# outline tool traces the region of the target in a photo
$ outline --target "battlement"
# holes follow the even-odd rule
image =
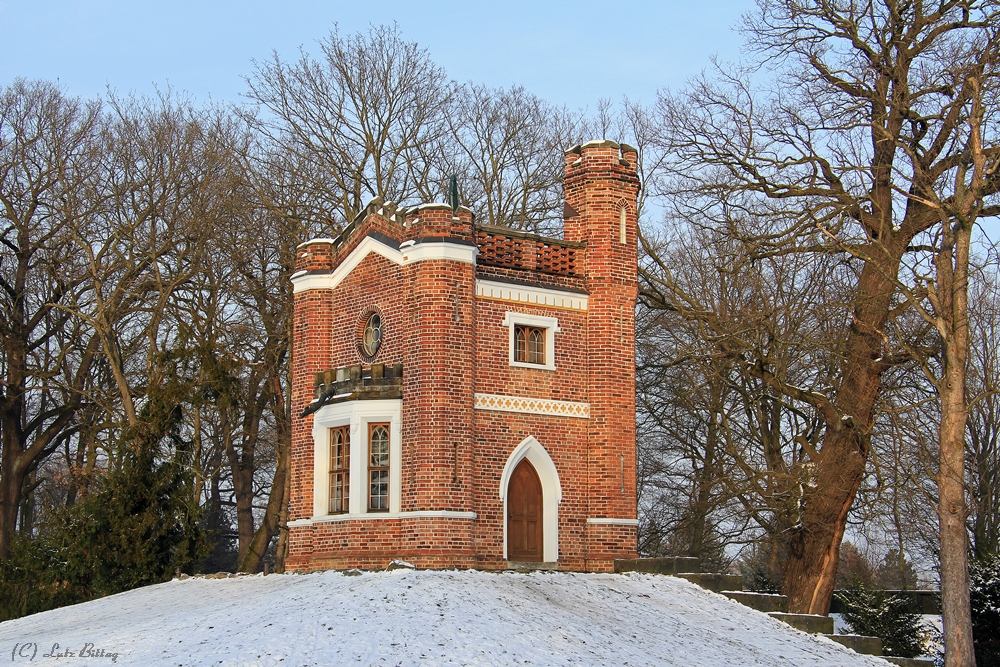
[[[401,229],[405,226],[407,210],[405,207],[399,207],[395,202],[386,202],[380,197],[372,198],[368,203],[342,231],[339,235],[332,240],[333,247],[338,250],[351,238],[362,224],[372,215],[378,215],[387,222],[396,225]]]
[[[300,416],[309,416],[324,406],[346,401],[359,400],[398,399],[402,396],[402,384],[403,364],[398,362],[391,365],[381,364],[373,364],[367,369],[360,364],[339,367],[315,374],[314,381],[315,400],[306,408]]]
[[[634,171],[637,163],[637,149],[627,144],[622,144],[609,140],[597,140],[574,146],[566,151],[566,158],[567,172],[574,168],[585,167],[606,170],[613,167],[623,167]]]
[[[430,203],[408,208],[392,202],[386,202],[380,197],[374,197],[335,238],[319,238],[304,242],[297,247],[295,273],[327,272],[335,269],[367,235],[373,235],[395,248],[408,241],[454,239],[459,242],[472,243],[475,215],[467,207],[459,206],[456,215],[448,204]]]

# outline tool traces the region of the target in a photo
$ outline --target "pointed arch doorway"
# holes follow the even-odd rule
[[[544,558],[542,487],[537,473],[528,459],[524,457],[516,467],[510,479],[508,488],[507,513],[508,559],[513,561],[530,562],[542,562]]]
[[[559,474],[549,454],[534,436],[528,436],[510,454],[502,472],[498,492],[503,503],[504,559],[516,562],[539,562],[554,563],[558,561],[558,509],[562,496]],[[530,540],[536,540],[540,547],[540,558],[536,549],[532,549],[533,555],[525,552]],[[520,537],[514,535],[512,531],[537,531],[534,535],[524,534]],[[527,467],[522,470],[521,466],[526,463]],[[513,526],[511,519],[513,513],[514,517]],[[515,472],[518,478],[515,483]],[[526,491],[526,487],[534,487]]]

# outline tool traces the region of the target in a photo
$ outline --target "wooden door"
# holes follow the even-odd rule
[[[516,467],[509,481],[507,496],[507,518],[508,560],[526,562],[543,562],[542,491],[539,478],[534,468],[527,459],[523,459]]]

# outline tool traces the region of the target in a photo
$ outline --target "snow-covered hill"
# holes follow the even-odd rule
[[[490,573],[475,571],[415,571],[402,569],[351,576],[335,572],[174,581],[0,624],[0,661],[6,664],[179,666],[198,665],[356,665],[367,666],[452,665],[532,665],[540,667],[574,665],[721,667],[751,666],[887,667],[881,659],[857,655],[827,639],[806,635],[734,602],[673,577],[646,574]]]

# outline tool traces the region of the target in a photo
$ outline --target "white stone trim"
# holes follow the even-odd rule
[[[416,511],[362,514],[358,515],[352,514],[341,514],[321,516],[315,516],[311,518],[289,521],[287,525],[291,527],[311,526],[317,523],[324,523],[360,520],[368,521],[373,520],[420,518],[435,518],[469,520],[475,520],[477,516],[476,512],[442,510],[436,511],[427,510],[423,511]]]
[[[588,524],[609,525],[638,526],[639,524],[639,519],[616,518],[588,517],[586,521]]]
[[[503,551],[504,559],[507,559],[507,490],[511,475],[519,463],[525,458],[529,460],[538,475],[542,487],[543,525],[543,562],[555,563],[558,559],[558,506],[561,501],[561,485],[557,469],[547,451],[534,436],[528,436],[511,453],[503,469],[500,482],[499,494],[503,504],[503,528],[504,532]]]
[[[321,237],[319,238],[314,238],[301,243],[296,246],[296,249],[298,249],[309,246],[309,245],[322,243],[327,244],[333,244],[336,239],[330,238]]]
[[[330,520],[373,517],[401,512],[401,429],[402,399],[375,400],[350,401],[325,406],[315,413],[313,422],[314,460],[314,479],[313,520]],[[367,512],[367,441],[368,423],[390,422],[389,512]],[[329,457],[330,453],[329,428],[350,425],[350,462],[349,513],[329,515]]]
[[[516,367],[556,371],[554,350],[555,346],[555,334],[563,331],[558,327],[558,318],[516,312],[512,311],[507,311],[501,325],[507,327],[509,331],[508,360],[510,366]],[[518,325],[536,327],[545,329],[545,364],[539,364],[515,361],[515,327]]]
[[[474,393],[474,408],[477,409],[545,415],[580,418],[590,418],[590,403],[551,400],[536,398]]]
[[[478,250],[475,246],[446,242],[433,242],[408,245],[399,251],[370,236],[366,236],[350,254],[330,273],[308,273],[304,275],[296,274],[292,275],[293,293],[314,289],[334,289],[371,253],[375,253],[398,265],[404,265],[427,260],[450,260],[474,264]]]
[[[475,264],[475,259],[478,254],[478,248],[474,246],[444,242],[431,242],[427,243],[420,243],[403,248],[401,252],[402,257],[401,264],[405,265],[421,261],[432,260],[449,260]]]
[[[534,306],[538,306],[580,311],[588,310],[589,297],[585,294],[542,287],[518,285],[504,282],[481,279],[476,281],[476,296],[481,298]]]

